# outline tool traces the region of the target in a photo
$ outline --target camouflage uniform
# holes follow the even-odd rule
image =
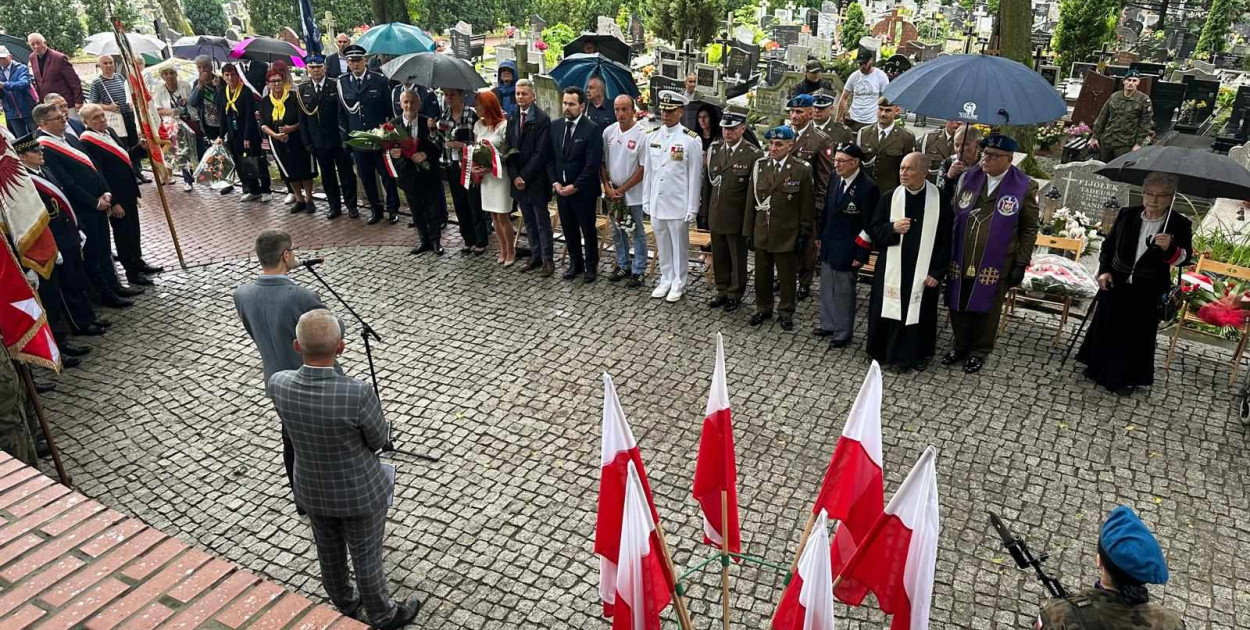
[[[1036,624],[1037,630],[1184,630],[1185,624],[1178,614],[1158,604],[1152,602],[1136,605],[1125,604],[1117,593],[1097,588],[1091,588],[1070,598],[1070,600],[1053,599],[1044,604]]]
[[[37,456],[26,414],[26,397],[23,383],[15,366],[6,353],[0,351],[0,391],[0,449],[26,464],[34,466],[37,462]]]
[[[1149,136],[1153,119],[1151,101],[1143,92],[1136,91],[1130,95],[1120,90],[1112,95],[1101,110],[1094,124],[1093,134],[1099,143],[1099,159],[1107,162],[1128,152],[1135,146],[1143,144]]]

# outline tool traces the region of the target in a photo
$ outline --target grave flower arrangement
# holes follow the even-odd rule
[[[1231,278],[1225,279],[1213,278],[1207,275],[1192,272],[1183,274],[1181,289],[1191,311],[1196,311],[1197,316],[1203,323],[1220,328],[1238,328],[1250,320],[1250,283]]]
[[[1094,243],[1102,238],[1098,233],[1099,225],[1092,220],[1083,212],[1065,206],[1056,210],[1052,216],[1052,222],[1050,226],[1051,234],[1059,237],[1085,240],[1087,249],[1093,249]]]
[[[1066,131],[1062,120],[1042,127],[1038,131],[1036,139],[1039,148],[1043,150],[1053,147],[1058,141],[1064,137]]]
[[[400,149],[402,158],[409,160],[419,151],[416,139],[412,137],[406,126],[397,126],[387,121],[375,129],[364,131],[355,131],[350,134],[347,145],[353,148],[374,151],[389,151],[396,148]],[[430,168],[428,160],[415,164],[418,170],[424,171]]]

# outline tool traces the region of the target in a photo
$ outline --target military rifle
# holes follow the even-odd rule
[[[994,512],[987,511],[990,522],[1001,539],[1004,546],[1011,555],[1019,569],[1026,570],[1031,567],[1035,570],[1039,580],[1049,592],[1051,597],[1067,599],[1069,594],[1055,577],[1049,574],[1044,570],[1042,565],[1048,558],[1048,554],[1043,553],[1035,558],[1023,539],[1014,535],[1011,531]]]

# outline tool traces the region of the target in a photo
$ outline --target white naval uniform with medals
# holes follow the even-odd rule
[[[652,297],[668,297],[669,302],[680,299],[687,284],[689,237],[689,225],[695,218],[699,210],[703,167],[702,144],[697,135],[680,124],[670,127],[662,126],[648,135],[648,148],[644,155],[644,211],[650,216],[657,245],[661,275]]]

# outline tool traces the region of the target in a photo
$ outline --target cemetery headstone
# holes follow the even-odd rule
[[[1243,141],[1247,139],[1239,137],[1240,132],[1247,117],[1250,116],[1250,85],[1241,85],[1238,89],[1231,110],[1230,116],[1224,130],[1225,135],[1236,136]]]
[[[535,96],[535,100],[543,111],[553,116],[558,116],[561,109],[561,91],[555,80],[549,75],[542,74],[532,77]]]
[[[1213,54],[1212,59],[1212,65],[1217,69],[1240,69],[1243,64],[1244,56],[1230,52],[1218,52]]]
[[[1137,61],[1140,57],[1137,53],[1129,51],[1118,51],[1113,57],[1112,61],[1115,64],[1126,67],[1126,72],[1128,66],[1132,63]]]
[[[1033,49],[1038,47],[1045,48],[1049,46],[1053,34],[1050,32],[1035,30],[1031,33],[1031,41]]]
[[[1130,63],[1130,68],[1137,70],[1143,75],[1150,75],[1158,78],[1162,78],[1166,70],[1166,65],[1158,63],[1138,61]]]
[[[769,60],[767,66],[765,76],[765,83],[770,86],[775,85],[783,79],[788,70],[788,66],[784,60]]]
[[[469,42],[469,59],[479,59],[484,56],[486,34],[480,34],[478,35],[470,35]]]
[[[1220,85],[1219,81],[1196,78],[1187,81],[1188,87],[1185,100],[1197,101],[1202,105],[1196,109],[1197,113],[1195,119],[1199,122],[1204,121],[1213,114]]]
[[[1229,152],[1228,156],[1244,167],[1250,170],[1250,143],[1246,143],[1232,148]]]
[[[1127,73],[1129,69],[1129,65],[1114,65],[1110,64],[1105,67],[1103,74],[1113,77],[1124,77]]]
[[[1133,30],[1124,26],[1120,26],[1115,30],[1115,34],[1119,40],[1128,45],[1135,44],[1138,40],[1138,33],[1133,31]]]
[[[1206,73],[1211,74],[1215,73],[1216,68],[1214,64],[1209,62],[1193,59],[1191,62],[1191,67],[1196,70],[1199,70]]]
[[[737,42],[748,45],[753,45],[755,30],[747,26],[737,26],[734,31]]]
[[[711,93],[718,93],[720,86],[720,78],[721,66],[717,65],[703,64],[697,64],[695,71],[697,78],[697,87],[701,90]]]
[[[793,11],[789,9],[783,9],[779,8],[774,11],[773,15],[777,22],[787,24],[794,20]]]
[[[1144,23],[1137,19],[1130,18],[1123,23],[1123,27],[1124,27],[1132,31],[1136,36],[1140,36],[1140,35],[1144,29]]]
[[[683,65],[680,61],[674,60],[663,60],[660,64],[660,75],[672,79],[680,79],[684,80]]]
[[[597,17],[596,33],[610,35],[618,39],[623,42],[627,41],[625,36],[620,27],[613,18],[602,16]]]
[[[805,22],[809,29],[809,33],[815,35],[819,33],[819,28],[820,14],[816,11],[808,11],[805,17]]]
[[[835,2],[832,2],[828,0],[824,0],[821,4],[821,8],[820,9],[821,13],[834,14],[839,13],[839,3]]]
[[[510,45],[499,45],[495,47],[495,60],[496,64],[502,63],[504,61],[516,61],[514,48]]]
[[[741,42],[735,42],[730,45],[725,72],[727,76],[745,79],[755,74],[759,59],[759,47]]]
[[[725,94],[726,100],[730,100],[739,96],[746,94],[758,84],[760,79],[760,75],[756,74],[749,79],[738,82],[734,82],[730,81]]]
[[[887,17],[873,25],[871,32],[873,36],[897,46],[902,46],[919,38],[917,27],[905,18],[898,15],[898,10],[894,8]]]
[[[631,13],[629,24],[629,43],[632,49],[635,53],[640,52],[645,49],[645,29],[642,21],[637,14]]]
[[[449,31],[452,53],[455,57],[466,60],[472,60],[471,41],[472,37],[470,33],[463,31],[459,28],[455,28]]]
[[[1151,93],[1154,122],[1157,130],[1160,135],[1172,128],[1172,121],[1176,111],[1182,105],[1187,89],[1187,85],[1179,82],[1172,82],[1158,81],[1153,84]]]
[[[1122,208],[1129,204],[1130,185],[1115,182],[1095,172],[1106,164],[1097,160],[1089,160],[1080,162],[1070,162],[1054,167],[1051,180],[1038,194],[1045,196],[1052,188],[1058,190],[1062,196],[1060,203],[1073,210],[1081,212],[1096,222],[1102,213],[1104,205],[1110,198],[1115,198]]]
[[[766,32],[768,32],[777,25],[776,19],[771,15],[764,15],[760,18],[759,25],[760,29]]]
[[[753,111],[763,117],[765,124],[770,126],[776,124],[786,117],[787,113],[786,106],[791,88],[803,79],[802,73],[788,72],[774,85],[756,88],[753,104]]]
[[[1059,67],[1052,65],[1041,65],[1038,72],[1045,78],[1047,82],[1054,86],[1058,86],[1059,78]]]
[[[1083,79],[1086,73],[1096,68],[1096,64],[1083,62],[1074,62],[1072,66],[1069,77],[1075,79]]]
[[[806,46],[801,46],[796,44],[786,47],[786,63],[792,68],[802,68],[807,63],[809,50]]]
[[[1085,74],[1081,90],[1074,108],[1071,120],[1075,123],[1085,123],[1092,126],[1106,101],[1109,99],[1115,88],[1115,79],[1101,74],[1096,71],[1090,71]]]
[[[778,24],[773,27],[773,35],[772,39],[777,42],[783,49],[789,46],[797,45],[799,40],[799,35],[801,31],[801,27],[797,25],[792,25]]]
[[[818,25],[814,32],[816,35],[833,40],[836,36],[836,32],[838,21],[838,14],[823,12],[818,15]]]

